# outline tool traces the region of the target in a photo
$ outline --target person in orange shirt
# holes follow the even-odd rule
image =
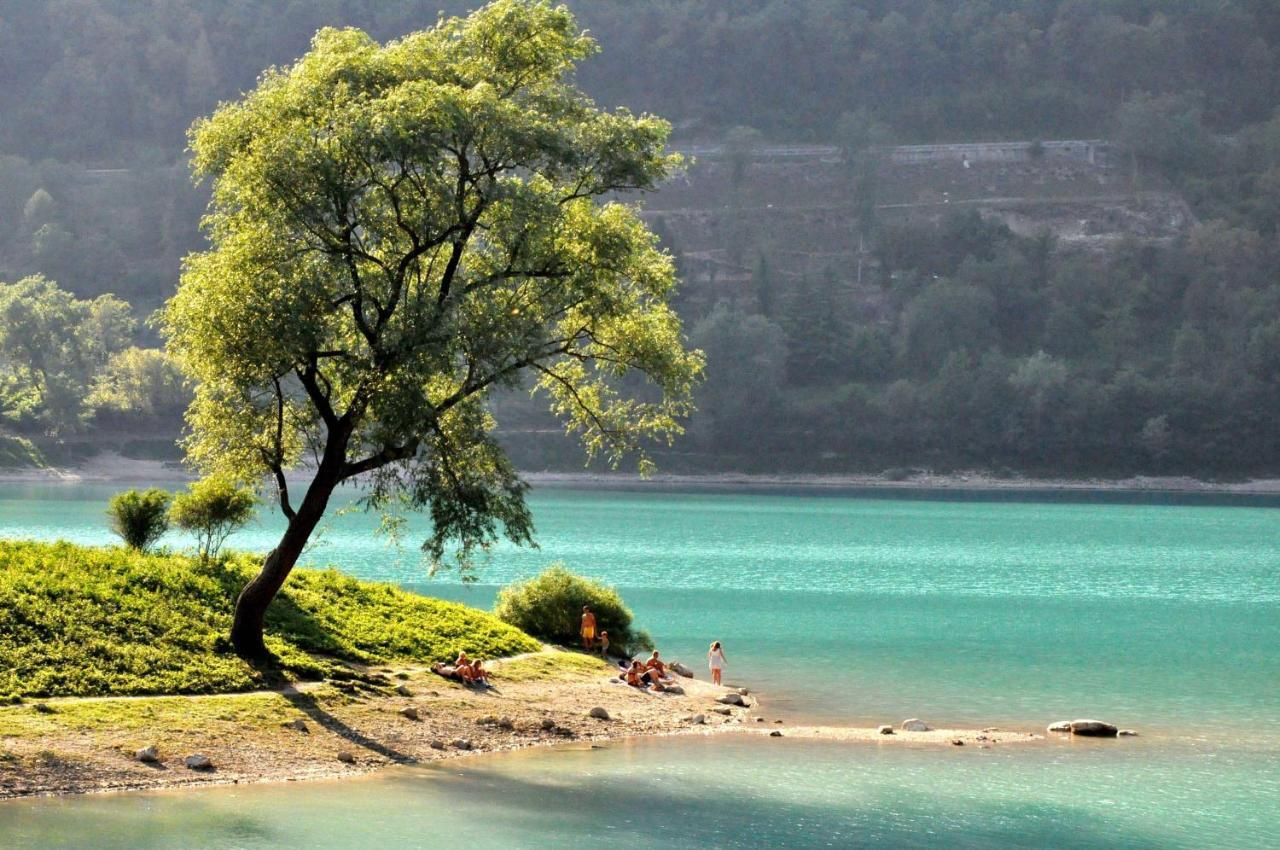
[[[594,643],[597,625],[595,616],[588,606],[584,604],[581,622],[581,634],[584,650],[590,651]]]

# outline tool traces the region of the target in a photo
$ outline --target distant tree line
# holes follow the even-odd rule
[[[751,181],[750,150],[766,141],[824,141],[841,147],[868,252],[864,280],[881,307],[873,312],[851,307],[849,267],[799,274],[774,246],[754,243],[725,213],[724,247],[751,275],[750,293],[723,303],[686,297],[679,303],[694,343],[707,350],[709,366],[691,436],[666,466],[884,469],[889,466],[977,466],[1044,471],[1153,471],[1219,474],[1280,470],[1280,446],[1273,435],[1280,361],[1280,293],[1275,276],[1280,199],[1280,5],[1268,0],[742,0],[730,4],[711,0],[570,0],[581,21],[607,49],[583,64],[579,81],[600,103],[654,111],[675,122],[677,138],[725,141],[734,181]],[[50,322],[0,327],[0,430],[66,434],[150,415],[177,425],[185,399],[143,318],[173,292],[181,257],[204,244],[196,226],[208,195],[186,179],[184,133],[192,119],[253,85],[262,68],[295,60],[321,25],[353,25],[390,39],[477,4],[455,0],[327,0],[135,3],[118,0],[0,2],[0,282],[0,301],[20,317],[38,302]],[[875,215],[873,146],[890,143],[1069,136],[1109,137],[1141,190],[1145,180],[1173,181],[1202,222],[1174,244],[1126,243],[1085,255],[962,213],[934,221],[883,222]],[[535,432],[548,422],[524,402],[511,401],[502,424]],[[577,462],[539,442],[516,456],[534,466]],[[36,340],[66,332],[68,343],[41,349]],[[681,234],[662,234],[678,250]]]

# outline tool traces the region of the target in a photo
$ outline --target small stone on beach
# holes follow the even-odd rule
[[[890,735],[894,734],[893,726],[889,725],[880,725],[877,730],[879,734],[884,735]]]
[[[282,724],[283,727],[302,733],[309,733],[309,728],[306,723],[300,718],[295,718],[294,720],[288,721]]]
[[[716,699],[717,702],[728,705],[745,706],[746,702],[739,693],[731,692],[722,695]]]
[[[199,754],[194,754],[185,758],[184,763],[187,768],[191,770],[209,770],[213,769],[213,762],[209,757]]]
[[[602,720],[610,720],[611,718],[609,713],[605,708],[598,706],[591,708],[588,714],[590,717]]]
[[[429,745],[432,749],[440,750],[444,750],[446,747],[445,743],[441,740],[437,739],[431,741]]]
[[[1137,736],[1140,734],[1137,731],[1128,729],[1120,729],[1117,733],[1118,736],[1128,737]]]
[[[473,746],[471,741],[466,739],[456,739],[451,742],[451,744],[454,748],[460,750],[472,750]]]
[[[925,722],[916,718],[912,718],[903,721],[900,727],[902,731],[917,732],[922,732],[931,731],[932,728]]]
[[[400,714],[407,719],[414,721],[420,720],[420,716],[418,710],[414,707],[411,706],[401,709]]]
[[[356,760],[353,754],[347,751],[340,751],[336,756],[338,761],[348,764],[354,764]]]
[[[410,697],[414,694],[405,684],[401,684],[396,687],[395,691],[399,695],[405,697]]]
[[[783,733],[779,730],[774,730],[770,732],[770,737],[782,737]]]
[[[158,763],[159,759],[156,747],[152,746],[148,746],[136,751],[135,758],[139,761],[145,763]]]
[[[690,722],[695,725],[703,725],[707,722],[704,714],[696,714],[691,718]]]

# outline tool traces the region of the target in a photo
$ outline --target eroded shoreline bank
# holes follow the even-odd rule
[[[729,472],[709,474],[658,473],[646,479],[632,473],[523,471],[524,478],[533,485],[572,488],[708,488],[852,490],[994,492],[1018,493],[1061,492],[1136,494],[1212,494],[1254,496],[1280,496],[1280,477],[1233,482],[1211,482],[1185,476],[1139,476],[1111,479],[1093,477],[1069,478],[1001,477],[979,471],[938,474],[923,472],[898,480],[881,474],[762,474]],[[0,469],[0,483],[138,483],[176,484],[191,481],[195,476],[177,464],[128,458],[106,451],[79,467]]]

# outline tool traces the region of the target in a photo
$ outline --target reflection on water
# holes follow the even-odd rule
[[[262,850],[286,847],[352,850],[368,848],[551,848],[600,846],[624,848],[1031,847],[1079,848],[1274,847],[1280,840],[1280,819],[1273,807],[1280,784],[1264,756],[1232,751],[1210,755],[1191,748],[1120,742],[1085,747],[1043,746],[948,750],[718,737],[639,742],[597,749],[513,754],[422,769],[397,769],[371,779],[0,804],[0,832],[13,850],[161,850]]]

